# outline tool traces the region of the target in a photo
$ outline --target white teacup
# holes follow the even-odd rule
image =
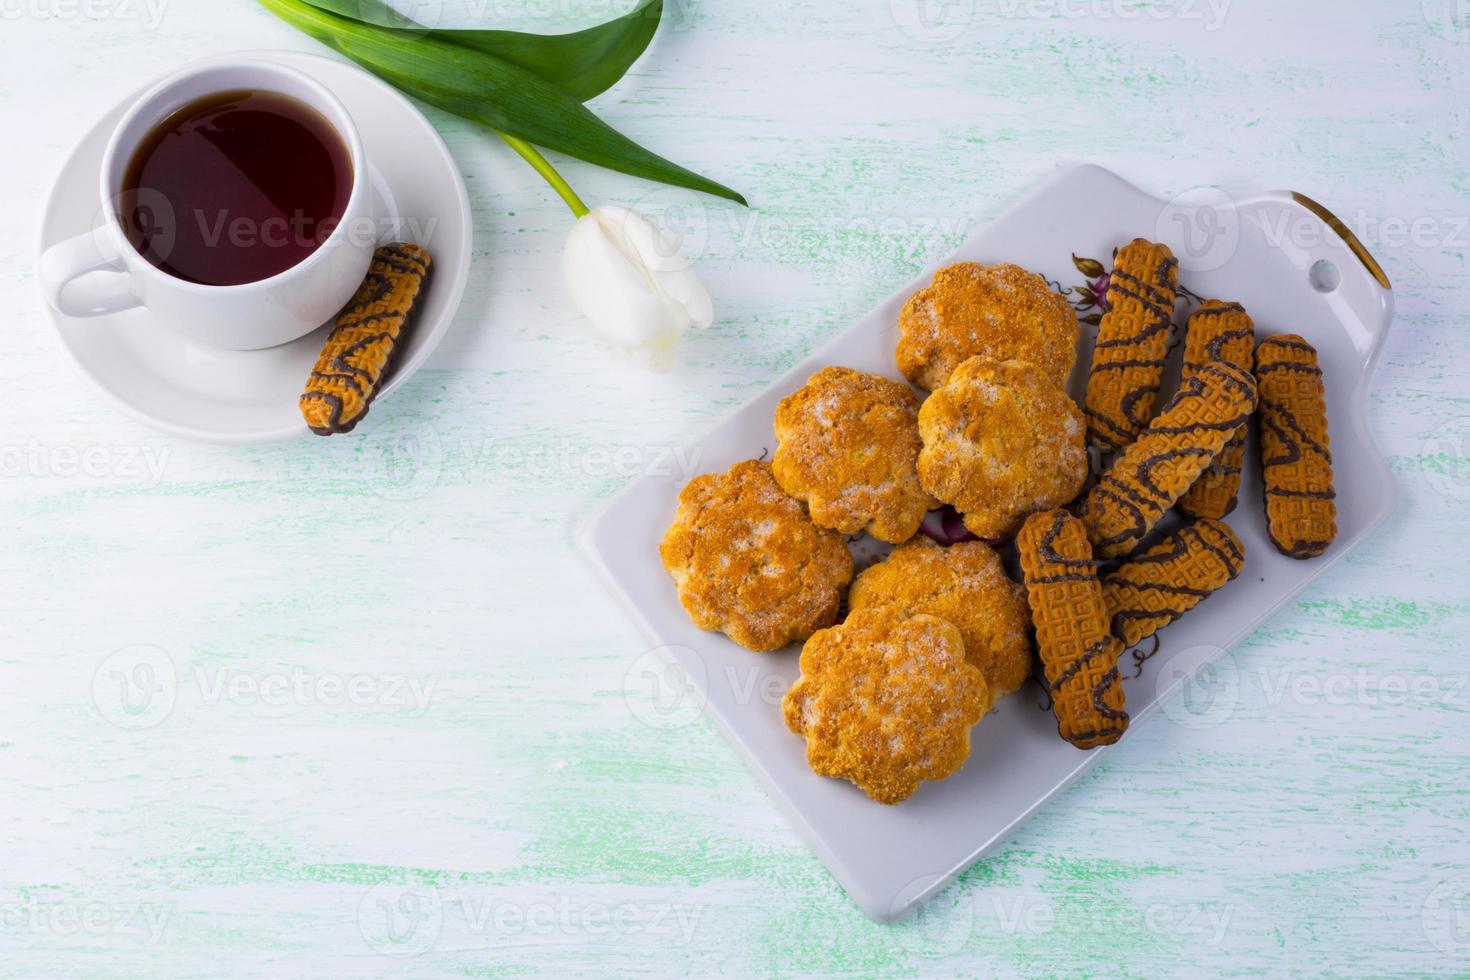
[[[194,64],[156,83],[125,113],[106,146],[99,178],[100,226],[50,248],[40,258],[39,277],[49,302],[64,315],[91,318],[143,306],[154,320],[204,345],[235,350],[252,350],[283,344],[311,332],[339,311],[364,279],[376,244],[376,218],[367,162],[358,132],[345,107],[328,89],[302,72],[264,61],[221,59]],[[269,278],[237,285],[206,285],[178,278],[149,263],[128,240],[118,211],[122,182],[133,152],[156,125],[180,108],[208,95],[237,90],[267,91],[292,97],[319,112],[339,135],[352,163],[353,185],[341,219],[322,244],[295,265]]]

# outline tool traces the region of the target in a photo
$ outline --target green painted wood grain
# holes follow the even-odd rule
[[[1470,872],[1470,700],[1463,638],[1470,627],[1470,482],[1466,141],[1469,48],[1433,30],[1434,3],[1232,3],[1218,32],[1175,18],[1067,17],[1030,7],[975,3],[973,23],[948,44],[921,44],[894,25],[903,1],[689,4],[628,78],[594,105],[637,140],[732,182],[752,199],[749,213],[567,164],[584,198],[633,204],[676,220],[718,300],[718,324],[688,342],[678,374],[656,379],[619,370],[573,314],[558,279],[567,215],[520,163],[468,125],[431,111],[465,172],[476,211],[476,269],[456,328],[431,363],[348,439],[233,449],[172,442],[118,415],[73,374],[49,336],[31,278],[33,227],[57,160],[113,94],[199,53],[311,45],[245,2],[169,6],[153,31],[121,18],[21,17],[6,23],[0,106],[29,120],[0,165],[14,211],[0,233],[0,287],[18,308],[0,342],[6,413],[0,424],[0,774],[6,782],[0,879],[0,976],[878,975],[1470,975],[1437,923],[1436,887]],[[646,647],[573,552],[570,529],[631,477],[599,461],[624,449],[637,468],[696,435],[1065,161],[1103,162],[1164,196],[1199,185],[1295,187],[1378,229],[1364,236],[1395,282],[1398,318],[1369,401],[1375,429],[1405,493],[1390,524],[1223,662],[1238,692],[1212,728],[1157,718],[911,922],[884,928],[862,918],[706,722],[652,728],[624,679]],[[135,643],[162,647],[175,669],[177,700],[166,721],[138,732],[112,726],[94,704],[93,679],[110,654]],[[258,685],[299,677],[432,682],[429,703],[262,702]],[[360,925],[381,897],[437,896],[434,944],[385,956]],[[99,446],[113,470],[98,478],[58,474],[58,458]],[[539,7],[568,28],[604,12],[590,1]],[[1419,243],[1389,236],[1382,220],[1429,223]],[[128,451],[163,461],[159,478],[124,470]],[[41,447],[41,472],[6,466],[31,444]],[[479,5],[531,27],[533,6]],[[258,694],[210,697],[222,677]]]

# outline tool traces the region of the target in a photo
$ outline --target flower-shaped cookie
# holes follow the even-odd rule
[[[942,386],[961,363],[975,355],[998,361],[1017,359],[1036,363],[1063,389],[1074,364],[1079,328],[1073,307],[1041,277],[1012,264],[985,266],[965,261],[938,270],[931,285],[912,296],[899,316],[900,340],[895,354],[900,371],[913,383],[930,391]]]
[[[1083,488],[1089,467],[1084,442],[1085,426],[1080,409],[1040,367],[1021,361],[992,362],[978,357],[967,361],[923,404],[918,421],[924,446],[917,464],[923,489],[962,512],[966,527],[980,538],[995,538],[1013,533],[1028,513],[1068,504]]]
[[[804,506],[781,490],[766,463],[752,460],[737,464],[724,474],[708,474],[692,480],[681,492],[676,517],[659,546],[664,565],[675,581],[681,602],[697,627],[724,632],[742,646],[759,651],[775,650],[836,622],[843,592],[853,575],[852,558],[841,535],[812,523]]]
[[[1030,625],[1024,587],[1007,576],[998,554],[984,542],[968,541],[945,547],[921,536],[896,548],[887,559],[869,567],[856,578],[849,593],[849,608],[854,612],[871,608],[892,609],[905,615],[928,614],[955,624],[963,637],[967,660],[984,673],[992,703],[1017,690],[1031,673],[1032,649],[1028,634]]]
[[[841,625],[818,632],[807,641],[800,658],[801,675],[787,693],[782,706],[788,727],[806,739],[808,763],[816,774],[850,780],[876,801],[894,805],[913,795],[923,780],[941,780],[959,770],[970,753],[970,730],[986,710],[990,700],[983,674],[965,659],[964,641],[955,625],[929,615],[906,616],[891,608],[855,612]]]
[[[920,445],[917,421],[920,400],[908,386],[882,377],[841,367],[827,367],[811,377],[805,385],[780,403],[775,416],[775,430],[779,443],[773,459],[774,477],[789,494],[807,502],[813,522],[849,535],[864,531],[883,541],[899,543],[915,535],[926,512],[937,504],[920,486],[916,466]]]

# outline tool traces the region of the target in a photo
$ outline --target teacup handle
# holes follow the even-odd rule
[[[47,300],[56,309],[69,317],[93,317],[109,314],[144,305],[133,289],[130,276],[120,274],[126,271],[122,258],[115,254],[108,255],[98,243],[96,232],[90,231],[49,247],[41,256],[38,273]],[[66,287],[74,281],[95,272],[113,272],[119,274],[106,277],[105,282],[80,301],[67,295]]]

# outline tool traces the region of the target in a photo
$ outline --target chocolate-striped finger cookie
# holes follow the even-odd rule
[[[1182,376],[1187,377],[1197,374],[1200,365],[1224,361],[1246,372],[1253,368],[1254,327],[1252,320],[1240,304],[1209,299],[1190,318],[1187,329]],[[1230,513],[1236,507],[1248,426],[1242,425],[1213,461],[1178,502],[1180,510],[1193,517],[1219,519]]]
[[[1079,522],[1061,509],[1033,514],[1026,520],[1016,540],[1044,671],[1061,737],[1082,750],[1118,741],[1130,723],[1117,665],[1124,646],[1110,633],[1106,609],[1087,535]]]
[[[429,251],[413,244],[395,243],[376,249],[365,280],[338,317],[299,399],[300,412],[313,432],[324,435],[351,431],[366,414],[407,335],[410,316],[427,280],[431,259]]]
[[[1316,350],[1303,338],[1291,333],[1265,338],[1255,351],[1255,372],[1260,392],[1260,444],[1268,534],[1278,550],[1289,557],[1303,559],[1322,554],[1336,537],[1336,505],[1323,380]]]
[[[1117,251],[1106,294],[1107,310],[1100,321],[1085,398],[1089,443],[1105,451],[1116,451],[1132,443],[1147,426],[1153,416],[1163,372],[1177,290],[1178,261],[1167,246],[1137,238]]]
[[[1126,646],[1133,646],[1167,626],[1238,575],[1244,563],[1244,547],[1226,523],[1211,519],[1203,519],[1184,527],[1131,560],[1103,579],[1102,588],[1112,631]]]

